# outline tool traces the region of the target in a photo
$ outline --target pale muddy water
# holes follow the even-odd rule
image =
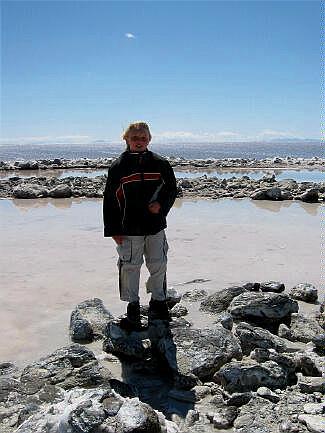
[[[20,365],[44,355],[69,342],[68,331],[70,314],[75,305],[88,298],[99,297],[115,316],[124,312],[126,304],[119,301],[115,246],[111,239],[102,237],[102,200],[64,199],[39,199],[35,200],[0,200],[1,272],[1,286],[0,299],[2,324],[0,334],[1,342],[0,361],[15,361]],[[311,282],[324,294],[324,288],[321,283],[320,246],[320,221],[324,214],[324,209],[321,205],[296,202],[274,202],[228,199],[211,201],[201,200],[177,200],[168,217],[167,237],[170,247],[169,253],[168,286],[174,286],[182,293],[193,288],[204,288],[212,292],[234,284],[250,281],[276,280],[284,282],[288,290],[296,283]],[[196,325],[203,326],[209,322],[209,317],[198,311],[198,303],[190,307],[190,318]],[[143,267],[141,298],[143,303],[148,302],[148,297],[143,288],[147,273]],[[211,280],[200,284],[178,284],[199,278]]]

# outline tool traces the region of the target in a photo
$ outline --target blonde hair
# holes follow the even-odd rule
[[[126,130],[124,132],[122,137],[125,141],[127,139],[130,132],[133,131],[139,131],[143,130],[147,131],[150,141],[152,137],[151,136],[149,125],[145,122],[139,121],[136,122],[130,123]]]

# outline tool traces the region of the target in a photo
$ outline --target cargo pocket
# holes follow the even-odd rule
[[[116,249],[118,253],[119,257],[119,259],[122,263],[131,262],[132,256],[132,243],[130,240],[126,239],[124,239],[122,243],[123,244],[117,245]]]
[[[167,254],[169,247],[166,236],[164,237],[163,248],[163,256],[166,261],[167,261]]]

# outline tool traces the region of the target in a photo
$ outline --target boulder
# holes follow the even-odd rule
[[[292,313],[298,312],[298,303],[285,294],[271,293],[247,292],[241,294],[233,299],[229,306],[228,310],[232,315],[235,320],[254,321],[261,322],[265,325],[272,325],[275,323],[279,323],[288,319]]]
[[[235,286],[226,288],[218,292],[214,293],[207,297],[201,302],[200,306],[200,310],[209,312],[214,313],[219,313],[226,310],[229,306],[232,300],[239,295],[246,291],[244,287],[240,286]]]
[[[100,299],[96,298],[92,299],[86,300],[76,306],[75,310],[72,312],[70,320],[70,334],[73,341],[91,341],[95,338],[103,338],[105,335],[105,330],[108,322],[114,319],[112,314],[107,310]]]
[[[148,336],[147,332],[128,332],[120,327],[118,321],[110,321],[107,325],[105,331],[106,338],[103,343],[103,350],[108,353],[111,353],[117,356],[123,356],[132,357],[138,359],[145,359],[149,357],[151,353],[151,342]]]
[[[72,194],[70,186],[62,184],[57,186],[56,186],[52,189],[49,191],[48,195],[53,198],[67,198],[71,197]]]
[[[233,336],[231,332],[220,325],[216,325],[209,328],[199,329],[179,328],[172,330],[173,338],[177,348],[176,357],[177,365],[180,372],[184,374],[192,373],[202,380],[207,380],[211,379],[214,373],[224,364],[234,358],[239,359],[243,358],[239,340]]]
[[[260,364],[250,360],[242,361],[233,361],[222,366],[215,374],[213,378],[214,381],[219,384],[227,391],[231,393],[236,392],[256,391],[260,386],[265,386],[273,390],[276,389],[283,389],[287,385],[286,378],[286,374],[282,368],[274,361],[267,361]]]
[[[312,284],[306,283],[300,283],[295,286],[290,290],[289,295],[294,299],[299,300],[310,303],[314,303],[317,301],[318,297],[318,292],[316,288]]]
[[[274,349],[278,352],[283,352],[288,351],[288,347],[283,339],[262,328],[256,327],[244,322],[240,322],[236,327],[235,334],[239,339],[241,343],[242,350],[244,355],[248,355],[252,350],[256,348],[269,349]]]
[[[126,399],[119,410],[116,416],[117,421],[116,426],[116,431],[126,433],[161,433],[161,428],[158,416],[156,412],[150,406],[145,403],[140,402],[138,398],[131,399]]]
[[[291,322],[290,327],[280,325],[278,333],[279,336],[287,339],[293,341],[299,341],[305,343],[312,341],[316,336],[323,333],[323,330],[316,319],[311,317],[308,317],[300,313],[293,313],[291,316]]]
[[[182,296],[182,301],[190,302],[194,302],[201,301],[206,297],[208,296],[208,292],[204,289],[196,289],[189,291],[185,292]]]
[[[35,184],[31,184],[25,183],[27,184],[22,184],[17,186],[13,188],[13,192],[12,193],[14,198],[21,199],[33,199],[43,197],[47,197],[48,195],[48,191],[44,186]]]
[[[77,386],[85,386],[90,387],[99,385],[107,382],[111,376],[109,370],[99,366],[97,359],[90,350],[78,344],[72,344],[72,345],[61,348],[49,355],[25,367],[22,372],[20,379],[21,385],[25,393],[30,394],[36,393],[46,384],[58,385],[66,390]]]
[[[274,281],[268,281],[260,283],[260,290],[263,292],[272,292],[279,293],[284,291],[285,290],[285,286],[283,283]]]
[[[295,199],[300,200],[304,202],[313,203],[317,203],[319,199],[319,193],[318,189],[314,188],[310,188],[301,194],[296,196]]]

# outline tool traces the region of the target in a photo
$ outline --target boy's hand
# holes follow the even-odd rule
[[[122,235],[116,235],[111,237],[113,238],[117,245],[121,245],[123,241],[123,237],[124,238]]]
[[[158,214],[160,212],[161,208],[161,206],[159,202],[155,201],[151,203],[148,206],[149,211],[154,214]]]

